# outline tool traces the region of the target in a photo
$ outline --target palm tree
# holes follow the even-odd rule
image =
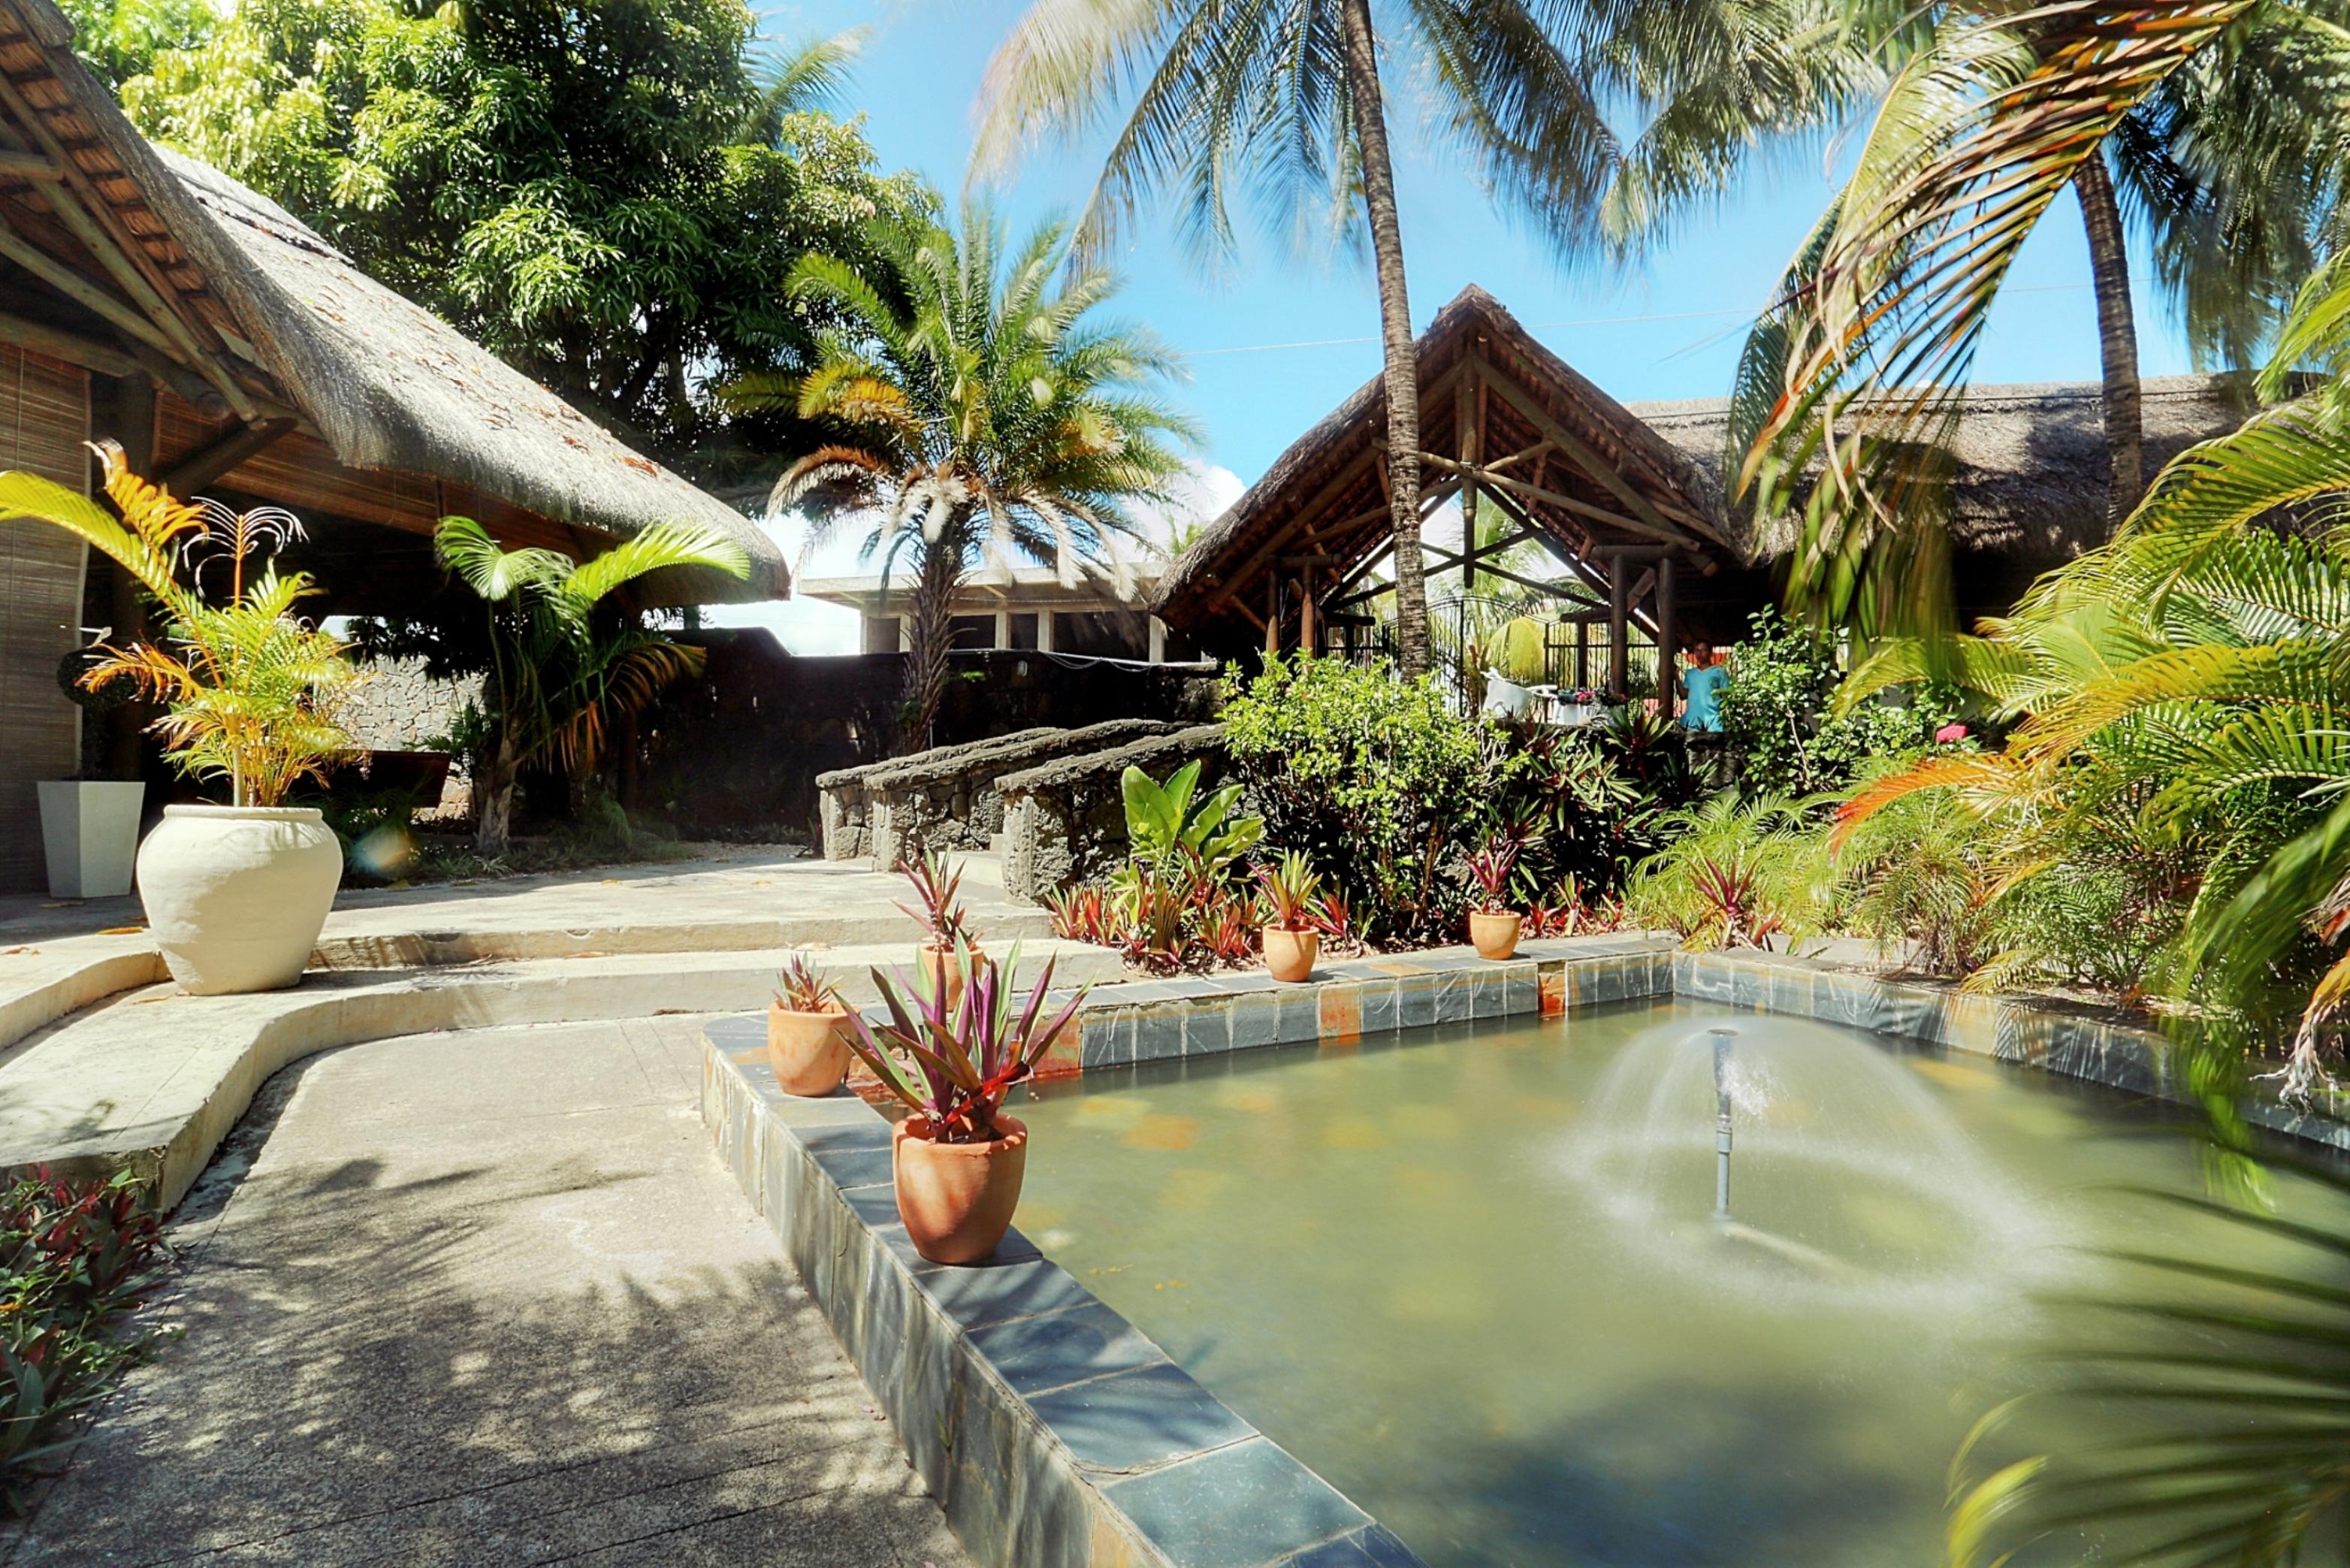
[[[745,577],[749,560],[740,545],[714,531],[675,524],[656,524],[583,564],[545,547],[505,551],[476,521],[452,516],[442,519],[435,534],[436,556],[483,603],[487,650],[482,715],[488,727],[473,784],[477,851],[486,857],[504,854],[509,840],[514,788],[522,767],[553,762],[574,771],[593,770],[601,756],[609,722],[642,710],[664,687],[700,670],[702,650],[671,642],[633,610],[616,618],[598,613],[608,597],[653,572],[696,567]]]
[[[818,366],[804,379],[764,374],[742,379],[726,394],[741,409],[784,407],[842,429],[847,439],[804,456],[776,483],[770,508],[803,507],[813,514],[811,545],[851,518],[870,524],[862,554],[882,556],[884,582],[903,557],[914,567],[903,744],[928,746],[948,681],[951,601],[979,558],[1007,567],[1014,552],[1055,565],[1068,583],[1113,532],[1137,536],[1131,505],[1169,502],[1193,426],[1149,394],[1180,368],[1157,338],[1136,327],[1087,322],[1118,286],[1107,269],[1069,265],[1066,227],[1045,223],[1009,251],[1003,223],[983,205],[965,209],[957,230],[935,222],[886,225],[873,242],[887,275],[877,283],[838,259],[811,254],[795,270],[789,287],[833,313],[841,324],[822,337]]]
[[[2134,327],[2118,184],[2163,244],[2165,283],[2183,300],[2198,348],[2242,354],[2274,321],[2296,268],[2336,219],[2346,168],[2338,127],[2350,113],[2350,44],[2332,25],[2289,0],[2168,0],[2116,9],[2063,0],[2019,14],[1965,8],[1941,16],[1891,82],[1850,179],[1789,270],[1778,301],[1755,329],[1739,379],[1742,474],[1762,513],[1787,516],[1794,535],[1789,594],[1817,620],[1854,623],[1867,635],[1947,629],[1948,449],[1973,354],[2012,262],[2059,192],[2075,190],[2091,243],[2106,383],[2111,512],[2118,520],[2136,501],[2140,470]]]
[[[974,169],[1005,171],[1039,135],[1083,136],[1129,90],[1135,98],[1077,230],[1082,250],[1098,249],[1131,221],[1148,192],[1170,185],[1183,192],[1185,232],[1203,259],[1223,259],[1235,249],[1229,200],[1236,184],[1263,198],[1290,237],[1314,231],[1322,213],[1332,234],[1368,233],[1379,297],[1387,415],[1388,500],[1393,526],[1399,664],[1407,678],[1426,671],[1430,655],[1420,527],[1419,382],[1382,79],[1381,44],[1369,0],[1287,0],[1099,7],[1036,0],[989,66]],[[1488,185],[1513,197],[1565,246],[1586,245],[1619,146],[1600,104],[1555,28],[1559,7],[1521,0],[1468,5],[1457,0],[1397,0],[1388,37],[1427,87],[1442,130],[1471,157]]]

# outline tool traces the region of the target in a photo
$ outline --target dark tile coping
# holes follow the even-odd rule
[[[896,1216],[886,1118],[853,1095],[804,1100],[783,1095],[764,1060],[763,1021],[743,1016],[710,1024],[704,1052],[702,1115],[746,1194],[774,1229],[966,1547],[981,1563],[1012,1568],[1411,1568],[1420,1561],[1392,1533],[1201,1387],[1154,1344],[1014,1231],[985,1265],[952,1269],[920,1261]],[[1098,988],[1080,1012],[1077,1040],[1055,1044],[1054,1062],[1064,1072],[1314,1040],[1342,1047],[1366,1033],[1471,1018],[1562,1012],[1647,996],[1676,996],[1866,1028],[2168,1099],[2182,1099],[2158,1035],[2030,1001],[1895,981],[1780,955],[1679,952],[1660,939],[1618,938],[1527,943],[1515,960],[1488,964],[1465,949],[1331,963],[1308,984],[1283,986],[1260,974],[1196,977]],[[2257,1119],[2283,1133],[2350,1148],[2350,1128],[2272,1106]]]
[[[1966,992],[1947,985],[1892,980],[1774,953],[1682,953],[1674,954],[1672,992],[1678,996],[1850,1025],[2059,1074],[2138,1096],[2189,1106],[2195,1103],[2159,1033],[2091,1011],[2038,999]],[[2319,1110],[2302,1111],[2265,1096],[2243,1107],[2248,1121],[2286,1137],[2350,1152],[2350,1123]]]

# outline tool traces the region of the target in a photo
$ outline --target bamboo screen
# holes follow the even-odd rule
[[[58,528],[36,522],[0,522],[0,893],[38,890],[46,881],[35,782],[72,776],[79,763],[79,712],[55,683],[57,665],[78,640],[84,579],[84,548]],[[0,344],[0,468],[25,469],[78,488],[86,488],[88,474],[89,394],[86,370]]]

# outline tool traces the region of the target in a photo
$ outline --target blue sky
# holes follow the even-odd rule
[[[1687,225],[1673,243],[1632,274],[1565,273],[1541,241],[1515,227],[1450,160],[1417,136],[1408,108],[1396,119],[1403,230],[1415,325],[1422,325],[1467,283],[1482,284],[1578,369],[1622,400],[1710,397],[1726,392],[1745,328],[1829,193],[1823,147],[1756,161],[1734,201]],[[1376,288],[1367,262],[1293,257],[1260,244],[1217,279],[1203,278],[1164,224],[1151,224],[1116,260],[1129,278],[1118,307],[1149,325],[1189,357],[1191,379],[1174,392],[1205,427],[1203,506],[1212,506],[1257,476],[1284,448],[1378,369]],[[1024,6],[1007,0],[778,0],[761,8],[764,32],[780,40],[862,26],[868,35],[847,97],[885,162],[919,171],[949,193],[962,187],[972,135],[972,105],[987,57]],[[2020,260],[1977,362],[1979,381],[2091,380],[2098,371],[2094,312],[2077,210],[2065,199],[2052,210]],[[1081,150],[1034,158],[997,198],[1015,223],[1078,207],[1098,166]],[[846,651],[854,623],[820,607],[795,606],[753,618],[776,627],[796,652]],[[2179,334],[2139,283],[2141,369],[2151,377],[2190,369]],[[834,549],[813,564],[820,574],[858,569]]]

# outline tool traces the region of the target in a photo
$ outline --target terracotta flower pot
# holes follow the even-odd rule
[[[1514,953],[1519,940],[1523,916],[1514,911],[1492,912],[1476,910],[1471,912],[1469,919],[1471,938],[1480,956],[1490,961],[1506,960]]]
[[[993,1253],[1009,1229],[1022,1189],[1027,1132],[1024,1123],[999,1113],[993,1122],[1002,1136],[986,1143],[953,1144],[934,1141],[926,1136],[930,1123],[918,1115],[899,1122],[893,1133],[893,1179],[898,1208],[914,1247],[922,1257],[937,1263],[960,1264],[979,1262]]]
[[[849,1067],[850,1051],[841,1033],[840,1021],[846,1017],[846,1009],[836,1005],[816,1013],[791,1010],[772,1002],[767,1011],[767,1050],[769,1061],[784,1092],[799,1097],[818,1097],[835,1093]]]
[[[926,946],[918,950],[917,961],[920,971],[927,976],[930,994],[938,995],[942,985],[946,1007],[951,1011],[958,1002],[963,989],[962,972],[953,950]],[[974,971],[984,962],[983,950],[974,943],[968,948]]]
[[[1310,929],[1291,929],[1267,925],[1261,932],[1267,968],[1276,981],[1295,983],[1307,979],[1318,957],[1319,932]]]

